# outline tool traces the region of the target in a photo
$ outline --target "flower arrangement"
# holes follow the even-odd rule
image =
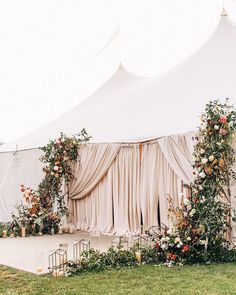
[[[21,227],[26,227],[29,235],[42,234],[55,234],[58,230],[61,216],[66,214],[67,210],[62,189],[63,183],[66,183],[74,177],[72,169],[72,164],[78,159],[78,149],[80,144],[88,141],[90,138],[84,128],[80,133],[72,137],[69,137],[61,133],[60,137],[54,140],[50,140],[46,146],[41,148],[44,153],[40,160],[46,164],[43,170],[45,176],[44,177],[36,190],[21,185],[20,189],[23,194],[24,201],[20,205],[16,207],[17,213],[12,215],[12,223],[17,230],[14,232],[20,232]],[[54,204],[56,201],[57,209],[55,213],[54,209]]]
[[[178,207],[174,207],[172,197],[168,196],[169,210],[168,208],[169,227],[164,225],[157,231],[146,232],[152,237],[153,245],[148,247],[139,247],[142,263],[163,263],[169,267],[175,264],[180,265],[187,263],[226,262],[236,261],[236,251],[231,242],[230,235],[231,228],[232,210],[230,203],[230,179],[236,177],[232,167],[235,160],[235,155],[233,150],[231,144],[236,128],[236,113],[231,105],[227,101],[223,104],[218,101],[212,101],[206,105],[206,109],[201,118],[201,125],[195,138],[196,142],[194,149],[194,164],[193,164],[195,179],[190,185],[188,195],[180,194],[180,203]],[[73,275],[88,271],[96,271],[123,266],[134,266],[139,264],[135,256],[137,246],[125,251],[118,247],[117,249],[111,248],[105,253],[101,253],[93,249],[83,253],[79,262],[68,262],[67,266],[69,275]]]
[[[235,158],[234,152],[231,146],[232,141],[236,127],[236,114],[233,108],[227,101],[223,104],[218,101],[212,101],[206,105],[206,109],[201,118],[201,125],[197,134],[194,139],[196,142],[194,149],[194,166],[193,164],[195,178],[190,187],[190,192],[188,196],[180,195],[180,207],[174,208],[171,197],[169,197],[169,219],[170,227],[163,230],[155,237],[157,255],[165,260],[168,265],[185,262],[190,263],[211,261],[236,260],[236,255],[235,251],[232,247],[230,238],[231,228],[232,210],[230,202],[230,179],[236,176],[232,168]]]
[[[78,148],[80,144],[89,141],[90,137],[84,128],[80,133],[72,137],[68,137],[62,133],[60,137],[54,140],[50,140],[46,146],[41,148],[44,153],[40,160],[47,165],[43,169],[45,175],[44,178],[39,185],[37,191],[40,196],[42,205],[49,210],[51,209],[54,202],[56,201],[57,203],[58,212],[63,215],[67,212],[64,200],[64,196],[62,192],[62,185],[65,180],[65,184],[73,178],[72,164],[77,160],[78,156]]]

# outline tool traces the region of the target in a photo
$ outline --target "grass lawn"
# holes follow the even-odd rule
[[[154,295],[171,294],[179,295],[206,294],[213,295],[236,294],[236,263],[229,264],[217,264],[196,266],[188,266],[168,268],[163,266],[145,265],[131,269],[126,268],[98,273],[87,273],[76,277],[60,278],[56,278],[49,276],[42,276],[38,277],[35,275],[20,271],[4,266],[0,266],[0,294],[14,295],[21,294],[42,295],[40,294],[51,295],[62,294],[71,295],[94,294],[99,295],[114,294],[141,295],[150,294]]]

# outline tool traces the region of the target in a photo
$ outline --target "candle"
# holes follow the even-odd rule
[[[63,275],[64,274],[62,270],[59,270],[57,269],[52,271],[54,272],[52,273],[54,277],[59,277]]]
[[[136,251],[135,254],[136,260],[140,265],[141,263],[141,251]]]
[[[66,226],[68,225],[64,226],[64,232],[67,233],[68,233],[68,226]]]
[[[67,263],[67,256],[62,256],[64,257],[61,257],[60,263],[63,265]]]
[[[9,237],[12,238],[14,237],[14,234],[12,232]]]
[[[37,266],[36,270],[39,274],[40,273],[43,271],[43,268],[40,264],[39,266]]]
[[[2,232],[2,238],[6,238],[7,236],[7,232],[8,231],[4,230]]]
[[[21,237],[25,237],[26,235],[26,229],[27,228],[23,227],[21,229]]]
[[[63,234],[63,227],[61,226],[59,226],[59,229],[58,234]]]
[[[74,233],[74,228],[73,224],[70,224],[69,229],[69,233],[72,234]]]

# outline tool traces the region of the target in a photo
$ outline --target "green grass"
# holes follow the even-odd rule
[[[217,264],[196,266],[188,266],[168,268],[163,266],[145,265],[131,269],[126,268],[98,273],[88,273],[75,277],[67,277],[56,278],[49,276],[44,276],[38,277],[35,275],[20,271],[4,266],[0,266],[0,294],[14,295],[23,294],[39,295],[43,294],[47,295],[56,294],[75,295],[91,294],[98,295],[114,294],[157,295],[168,294],[181,295],[206,294],[213,295],[236,294],[236,264]]]

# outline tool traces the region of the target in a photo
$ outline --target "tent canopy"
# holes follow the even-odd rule
[[[227,16],[222,16],[218,25],[214,32],[205,44],[194,54],[182,63],[163,76],[155,79],[138,78],[128,73],[123,69],[118,69],[114,76],[92,96],[73,110],[37,131],[10,144],[6,144],[1,147],[0,151],[15,150],[17,144],[19,149],[24,149],[36,147],[43,145],[51,138],[57,137],[61,131],[67,134],[74,134],[85,128],[92,137],[92,142],[126,142],[137,141],[195,130],[198,124],[198,118],[206,103],[211,99],[222,99],[229,97],[232,102],[236,101],[236,90],[235,86],[236,66],[235,54],[236,50],[236,27],[230,21]]]

